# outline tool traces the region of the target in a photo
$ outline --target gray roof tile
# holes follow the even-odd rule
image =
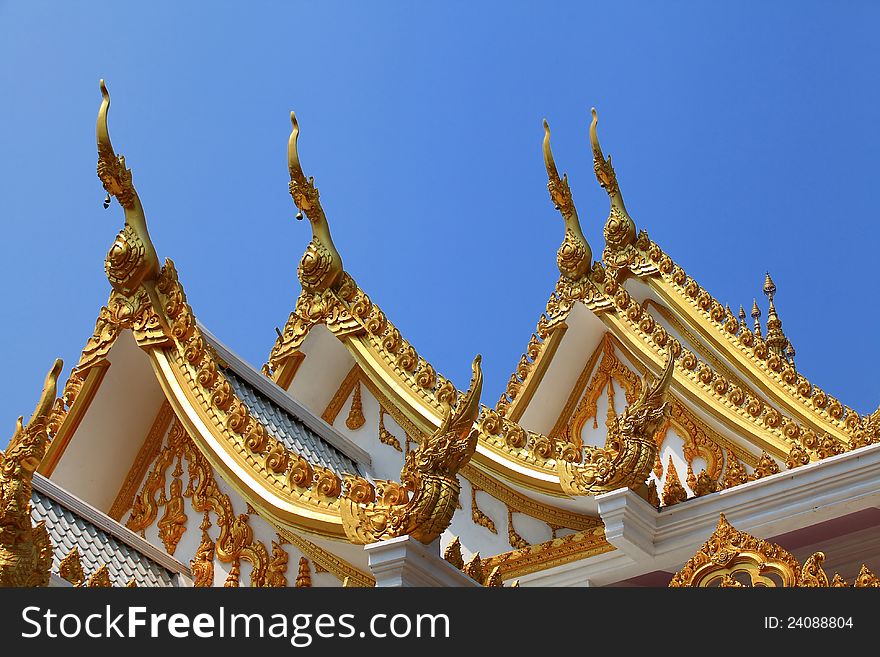
[[[236,394],[247,406],[250,412],[268,428],[272,434],[288,448],[305,457],[310,463],[328,468],[340,476],[344,474],[363,474],[362,467],[335,447],[326,442],[298,418],[286,412],[230,369],[225,369],[224,373]]]
[[[57,573],[60,562],[74,547],[78,547],[86,579],[102,565],[107,565],[111,580],[115,586],[125,586],[133,577],[138,586],[174,586],[174,573],[97,527],[44,494],[34,489],[32,496],[32,519],[36,522],[44,520],[54,548],[52,571]]]

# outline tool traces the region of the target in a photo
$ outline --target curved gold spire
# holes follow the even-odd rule
[[[604,448],[585,446],[583,463],[571,463],[561,459],[556,460],[560,484],[563,490],[570,495],[596,495],[624,487],[629,487],[641,493],[646,491],[646,481],[655,463],[658,448],[654,436],[665,419],[667,406],[665,396],[674,374],[674,356],[670,351],[663,373],[652,387],[644,380],[639,400],[624,409],[623,414],[611,421]]]
[[[357,544],[367,544],[407,534],[428,545],[447,529],[458,505],[460,486],[457,473],[470,459],[476,449],[477,435],[474,425],[479,413],[479,403],[482,387],[481,357],[477,354],[472,365],[472,375],[469,389],[459,400],[455,408],[449,406],[439,428],[416,449],[408,452],[401,474],[401,485],[385,481],[381,482],[381,491],[376,502],[359,502],[356,494],[348,494],[340,499],[340,510],[343,527],[350,541]]]
[[[306,178],[300,163],[297,146],[299,128],[295,113],[291,111],[290,116],[292,128],[288,144],[288,161],[290,176],[289,190],[295,204],[300,211],[296,218],[301,219],[304,213],[312,225],[312,238],[298,266],[298,277],[305,290],[318,293],[338,286],[343,280],[343,266],[341,257],[333,244],[327,220],[319,200],[319,192],[315,186],[313,177]]]
[[[596,109],[591,108],[592,118],[589,132],[594,161],[594,170],[598,181],[609,195],[611,206],[610,213],[604,228],[606,244],[602,258],[609,267],[622,267],[631,264],[635,256],[636,227],[625,207],[610,155],[605,159],[598,140],[597,127],[598,119]]]
[[[125,213],[125,226],[116,239],[105,259],[105,270],[112,287],[127,295],[135,291],[143,281],[154,278],[159,272],[159,260],[148,233],[144,211],[132,182],[132,171],[126,168],[124,156],[117,156],[112,146],[108,128],[108,113],[110,105],[110,97],[103,79],[99,82],[102,98],[96,125],[96,132],[98,155],[97,174],[108,194],[104,206],[108,208],[111,196],[117,198]]]
[[[591,249],[583,234],[567,179],[567,174],[560,179],[553,157],[550,144],[550,130],[546,118],[543,123],[545,133],[542,146],[545,165],[548,175],[548,190],[552,201],[563,217],[565,224],[565,238],[557,253],[557,265],[562,274],[575,280],[589,272],[592,264],[592,254]]]

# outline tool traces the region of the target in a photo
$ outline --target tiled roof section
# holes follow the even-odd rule
[[[133,579],[139,587],[164,587],[175,586],[174,573],[63,506],[48,496],[35,489],[32,495],[32,518],[35,523],[44,519],[54,548],[52,572],[57,573],[61,559],[67,556],[74,547],[78,547],[86,579],[105,563],[114,586],[125,586]]]
[[[229,381],[235,393],[247,406],[250,412],[279,440],[289,449],[306,458],[310,463],[328,468],[340,476],[347,474],[360,475],[364,474],[360,465],[324,440],[301,420],[283,409],[230,369],[225,369],[223,373]]]

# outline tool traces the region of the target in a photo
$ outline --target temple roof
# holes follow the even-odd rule
[[[179,573],[190,574],[186,567],[112,519],[36,473],[33,478],[32,507],[31,515],[34,523],[44,520],[53,546],[52,572],[57,574],[62,561],[76,548],[86,578],[105,566],[111,581],[118,586],[124,586],[133,581],[138,586],[177,586],[175,575]]]

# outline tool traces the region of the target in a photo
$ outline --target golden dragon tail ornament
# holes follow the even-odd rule
[[[304,290],[315,293],[320,293],[338,286],[343,280],[344,271],[341,257],[334,245],[330,233],[329,225],[319,199],[319,191],[315,186],[313,177],[306,178],[300,163],[297,145],[299,128],[295,113],[291,111],[290,116],[292,129],[288,144],[288,161],[290,177],[289,190],[296,206],[300,211],[296,218],[301,219],[303,213],[309,219],[312,229],[312,238],[298,266],[298,276]]]
[[[126,168],[124,156],[115,154],[109,135],[107,118],[111,99],[102,79],[100,85],[102,100],[96,124],[96,132],[98,155],[97,174],[108,194],[104,206],[109,207],[111,196],[117,198],[125,213],[125,224],[105,258],[105,271],[113,288],[126,295],[133,294],[145,280],[152,280],[158,275],[160,266],[157,254],[148,233],[144,211],[132,181],[132,171]]]
[[[433,543],[449,525],[456,510],[460,489],[457,473],[469,460],[476,449],[477,435],[473,427],[478,415],[482,383],[479,354],[473,361],[470,386],[455,408],[449,407],[439,428],[418,448],[407,455],[401,474],[401,486],[390,482],[378,482],[380,490],[378,502],[360,503],[350,494],[339,499],[343,526],[349,539],[355,544],[366,544],[401,536],[409,535],[426,544]]]
[[[609,430],[604,447],[585,447],[583,463],[570,463],[561,459],[557,460],[557,469],[561,486],[568,495],[597,495],[624,487],[641,490],[645,483],[654,464],[657,448],[654,436],[665,419],[667,403],[663,400],[674,373],[674,358],[670,353],[663,373],[652,388],[644,381],[640,398],[617,418]]]
[[[592,253],[589,244],[583,235],[567,178],[567,173],[560,178],[553,156],[550,143],[550,131],[548,123],[545,119],[543,123],[545,133],[542,147],[545,165],[548,175],[548,190],[552,201],[563,217],[565,224],[565,238],[557,253],[557,265],[563,275],[576,280],[589,272],[592,265]]]
[[[30,507],[32,491],[32,477],[44,455],[49,441],[48,426],[56,396],[57,380],[63,366],[61,359],[57,359],[47,376],[40,399],[27,425],[22,425],[22,417],[18,418],[15,432],[5,452],[0,452],[0,587],[17,586],[48,586],[52,558],[52,546],[43,521],[32,527]]]
[[[598,119],[596,109],[591,109],[592,118],[589,133],[594,162],[594,171],[599,182],[609,196],[611,207],[604,229],[606,245],[603,251],[603,259],[608,267],[624,267],[630,265],[636,257],[635,243],[637,237],[635,224],[626,209],[610,156],[605,158],[598,140],[597,127]]]

